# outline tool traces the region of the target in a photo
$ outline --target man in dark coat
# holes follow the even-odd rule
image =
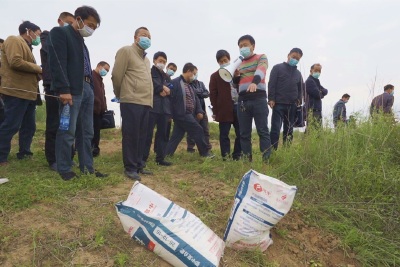
[[[306,101],[308,116],[308,124],[312,120],[315,128],[321,128],[322,124],[322,99],[328,94],[328,90],[323,87],[320,82],[319,78],[321,74],[322,69],[321,65],[317,63],[312,65],[310,71],[310,75],[306,81]],[[309,119],[312,117],[314,119]]]
[[[212,107],[214,121],[218,121],[220,133],[219,137],[221,154],[224,159],[231,156],[231,146],[229,136],[229,134],[232,124],[236,135],[232,157],[235,160],[240,159],[241,153],[240,134],[239,123],[237,115],[238,93],[236,88],[230,83],[224,81],[220,76],[219,70],[211,75],[209,89],[210,87],[210,99]],[[216,55],[217,62],[221,68],[228,66],[230,63],[230,54],[225,50],[219,50]]]
[[[391,114],[392,112],[392,108],[394,101],[394,86],[390,84],[389,84],[384,87],[384,93],[375,97],[372,102],[371,104],[370,111],[370,115],[373,116],[375,112],[376,113]]]

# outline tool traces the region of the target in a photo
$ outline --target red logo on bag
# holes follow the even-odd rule
[[[284,200],[287,198],[287,195],[285,195],[281,197],[283,201]]]
[[[153,251],[155,247],[155,245],[151,240],[148,245],[148,249],[151,251]]]
[[[258,192],[264,191],[263,190],[261,185],[257,183],[258,184],[254,184],[254,189]]]

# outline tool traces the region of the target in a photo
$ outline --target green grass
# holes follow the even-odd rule
[[[364,266],[400,266],[400,197],[399,192],[400,170],[400,126],[385,118],[372,122],[364,118],[358,118],[357,124],[335,130],[325,127],[319,131],[311,131],[306,135],[296,132],[293,145],[279,148],[271,157],[269,164],[265,164],[258,149],[258,136],[253,133],[253,162],[239,161],[222,161],[218,147],[214,147],[213,151],[217,156],[212,160],[199,158],[198,154],[177,153],[171,159],[178,168],[160,178],[160,182],[173,185],[172,178],[181,172],[197,175],[204,180],[208,179],[221,182],[231,187],[236,187],[244,173],[251,169],[277,178],[291,185],[297,185],[298,189],[295,204],[305,214],[303,219],[308,224],[322,227],[340,237],[342,241],[339,246],[345,249],[350,248],[356,252],[357,258]],[[13,165],[0,169],[0,176],[10,177],[10,183],[0,186],[0,212],[7,213],[28,208],[39,202],[56,203],[62,199],[120,183],[124,180],[121,153],[108,154],[95,159],[96,168],[111,174],[110,179],[98,179],[88,176],[67,183],[61,180],[56,173],[48,171],[43,149],[44,131],[44,106],[38,108],[37,115],[39,123],[33,146],[36,161],[16,161],[15,148],[9,159]],[[181,191],[189,194],[198,216],[213,229],[216,219],[211,215],[220,213],[221,205],[232,202],[233,194],[220,198],[207,199],[199,195],[190,194],[195,185],[189,176],[187,181],[182,180],[176,185]],[[93,247],[101,248],[110,244],[113,237],[108,234],[108,229],[101,228],[88,243]],[[275,263],[269,263],[257,252],[240,255],[242,261],[253,266],[275,266]],[[125,266],[129,260],[125,251],[114,256],[115,266]],[[108,130],[107,134],[102,134],[105,140],[120,140],[119,130]],[[218,125],[210,122],[211,140],[218,140]],[[0,228],[0,239],[4,244],[11,233],[5,235]],[[148,167],[157,172],[160,168],[151,160]],[[231,141],[235,136],[231,130]],[[32,232],[33,238],[39,233]]]

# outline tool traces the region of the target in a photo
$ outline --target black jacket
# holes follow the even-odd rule
[[[172,118],[175,120],[183,120],[185,119],[186,111],[186,95],[184,87],[184,84],[183,84],[185,80],[183,76],[179,76],[171,81],[171,85],[172,83],[173,87],[171,90],[171,104]],[[205,112],[202,110],[200,102],[196,94],[194,94],[195,98],[195,114],[201,113]]]
[[[84,51],[83,53],[84,46],[89,54],[89,52],[84,43],[84,39],[79,35],[71,25],[63,27],[56,27],[51,30],[47,39],[48,51],[48,61],[52,79],[51,86],[51,90],[62,94],[83,95],[84,71]],[[93,81],[91,77],[90,84],[93,89]]]
[[[170,96],[163,97],[159,94],[163,91],[163,85],[168,86],[169,84],[166,74],[164,72],[160,72],[158,68],[153,65],[151,69],[151,73],[152,77],[154,91],[153,98],[153,108],[149,111],[154,113],[163,114],[171,114],[170,101]]]
[[[307,92],[306,98],[307,108],[315,110],[322,111],[322,103],[321,99],[322,99],[328,94],[328,90],[323,87],[320,83],[319,79],[314,78],[310,75],[306,81],[306,94]]]
[[[292,104],[296,103],[296,98],[299,102],[302,100],[303,90],[303,83],[302,76],[299,70],[297,70],[297,66],[292,67],[288,63],[284,62],[274,66],[271,71],[270,78],[268,85],[268,100],[280,104]]]
[[[40,50],[41,61],[42,67],[42,71],[43,79],[42,79],[44,88],[45,87],[50,87],[51,83],[51,76],[48,61],[48,55],[47,38],[49,34],[49,31],[46,31],[42,32],[40,37],[41,41],[42,48]]]
[[[209,97],[209,92],[206,87],[204,83],[200,81],[196,80],[191,83],[193,85],[196,94],[199,99],[201,106],[204,112],[206,112],[205,104],[205,100],[204,99]]]

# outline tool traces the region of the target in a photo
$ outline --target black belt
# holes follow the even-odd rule
[[[88,83],[90,83],[90,77],[89,76],[85,76],[84,78],[84,82],[85,81]]]

